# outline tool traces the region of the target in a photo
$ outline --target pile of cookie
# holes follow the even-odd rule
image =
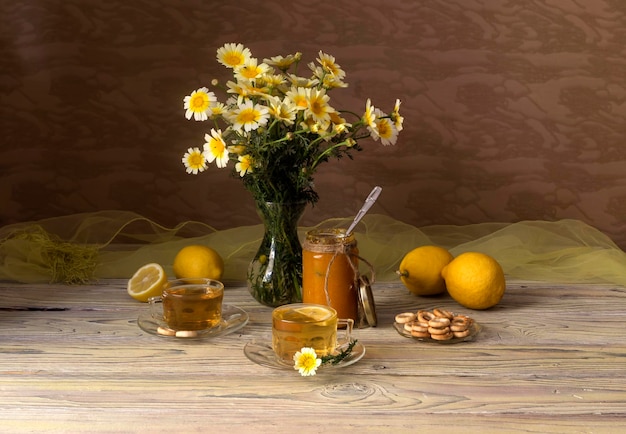
[[[396,315],[395,319],[396,323],[401,324],[406,332],[410,333],[412,337],[423,338],[430,338],[436,340],[443,341],[455,338],[460,338],[467,337],[471,332],[471,326],[473,323],[473,319],[464,315],[457,315],[452,312],[442,309],[435,308],[432,312],[425,310],[420,310],[416,313],[410,312],[406,312]]]

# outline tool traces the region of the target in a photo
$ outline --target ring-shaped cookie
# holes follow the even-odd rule
[[[455,332],[460,332],[468,329],[469,327],[469,322],[466,318],[456,317],[451,321],[450,327],[451,331]]]
[[[427,332],[416,332],[412,331],[411,334],[412,336],[420,338],[426,338],[430,337],[430,334]]]
[[[447,318],[450,320],[452,320],[454,316],[453,313],[443,309],[436,308],[434,309],[433,310],[433,314],[437,317],[443,318]]]
[[[440,340],[440,341],[452,339],[454,336],[455,335],[451,332],[449,332],[445,334],[431,334],[431,338],[436,340]]]
[[[406,312],[398,314],[395,317],[395,322],[401,324],[403,324],[411,322],[415,320],[416,319],[416,315],[414,313],[410,312]]]
[[[429,326],[428,331],[431,335],[438,335],[451,333],[450,329],[448,327],[442,328],[436,328],[430,327]]]
[[[417,312],[418,321],[428,323],[431,319],[435,318],[434,314],[429,311],[421,310]]]
[[[425,327],[416,322],[414,322],[412,323],[411,332],[415,331],[416,332],[428,332],[428,326]]]
[[[432,319],[428,322],[429,327],[440,328],[448,327],[450,324],[450,319],[441,317],[437,317]]]
[[[452,332],[454,336],[454,337],[459,338],[468,337],[471,331],[468,329],[467,329],[463,331],[456,331]]]

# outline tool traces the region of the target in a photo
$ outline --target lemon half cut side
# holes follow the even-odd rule
[[[147,302],[150,297],[158,296],[162,295],[163,286],[168,281],[164,269],[158,263],[149,263],[138,269],[133,276],[129,279],[127,289],[129,295],[135,299],[142,302]]]

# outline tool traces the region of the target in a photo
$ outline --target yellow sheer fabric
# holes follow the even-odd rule
[[[165,228],[135,213],[120,211],[107,211],[95,213],[80,214],[0,227],[0,279],[28,283],[59,281],[70,283],[81,283],[100,278],[129,278],[140,266],[150,262],[159,262],[172,277],[171,265],[177,251],[187,244],[206,244],[217,250],[225,260],[225,281],[245,281],[247,266],[259,245],[263,232],[262,225],[248,226],[219,231],[200,222],[186,222],[174,228]],[[383,215],[367,215],[355,231],[361,256],[375,266],[376,281],[394,281],[398,279],[395,271],[404,255],[417,246],[429,244],[439,245],[449,249],[454,256],[466,251],[477,251],[487,253],[499,261],[507,276],[520,279],[567,283],[608,283],[626,286],[626,254],[605,235],[591,226],[576,220],[563,220],[555,222],[529,221],[514,223],[490,223],[461,226],[442,225],[417,228]],[[315,227],[347,227],[351,220],[346,218],[328,220]],[[301,235],[313,228],[301,228]]]

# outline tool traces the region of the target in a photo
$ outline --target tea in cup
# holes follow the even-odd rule
[[[180,331],[195,331],[207,329],[216,326],[221,322],[224,285],[217,280],[193,278],[194,279],[179,279],[168,282],[164,288],[161,297],[153,297],[149,301],[153,317],[164,320],[170,329]],[[157,303],[162,303],[162,313],[157,310]]]
[[[309,347],[314,349],[319,357],[335,353],[338,345],[338,326],[344,334],[340,343],[350,342],[354,321],[350,319],[338,319],[336,310],[328,306],[314,304],[299,303],[286,305],[275,308],[272,314],[272,348],[279,359],[292,365],[294,355],[304,347]]]

